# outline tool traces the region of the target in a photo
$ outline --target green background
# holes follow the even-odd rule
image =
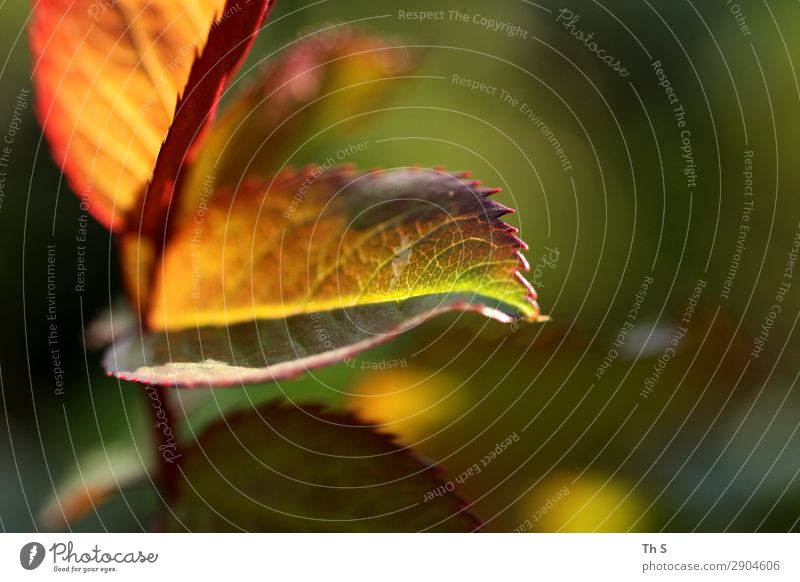
[[[281,0],[241,73],[246,77],[300,33],[350,22],[407,46],[423,60],[415,78],[400,82],[385,109],[368,113],[371,123],[354,126],[347,143],[369,142],[369,147],[351,159],[361,167],[423,165],[470,171],[486,185],[503,187],[497,199],[518,210],[510,219],[528,241],[542,308],[553,322],[511,329],[472,315],[432,322],[358,360],[407,359],[406,375],[368,372],[342,365],[274,385],[176,395],[176,403],[192,411],[188,425],[195,430],[225,410],[275,398],[359,408],[347,392],[367,381],[419,383],[437,403],[436,423],[419,414],[410,437],[403,426],[387,426],[454,478],[515,431],[521,439],[458,490],[493,531],[516,530],[565,486],[571,493],[535,524],[533,530],[797,531],[800,517],[800,397],[796,388],[800,279],[791,284],[758,358],[750,354],[784,278],[791,244],[800,231],[798,187],[800,6],[791,2],[738,2],[752,34],[746,36],[726,2],[523,2],[405,2],[381,5],[333,0],[304,5]],[[0,215],[0,369],[2,373],[0,432],[0,527],[8,532],[49,529],[39,515],[59,485],[81,471],[108,469],[110,456],[147,464],[150,443],[142,388],[103,377],[97,353],[82,349],[83,328],[119,294],[114,245],[96,222],[89,227],[87,291],[74,293],[79,204],[51,160],[29,101],[14,142]],[[24,29],[30,8],[20,0],[0,7],[0,133],[6,132],[20,90],[30,87],[30,58]],[[146,480],[69,529],[140,530],[157,504]],[[57,321],[66,384],[63,396],[55,392],[47,333],[47,244],[57,247]],[[651,63],[659,60],[686,113],[697,177],[696,188],[687,188],[680,130]],[[566,172],[545,135],[517,108],[499,97],[453,84],[454,74],[506,91],[542,117],[566,152],[572,168]],[[648,398],[640,394],[681,321],[699,279],[706,282],[685,335]],[[555,19],[563,7],[580,16],[575,28],[592,33],[599,46],[622,60],[631,75],[616,75]],[[721,296],[743,222],[745,151],[753,151],[753,211],[729,296]],[[645,277],[653,279],[632,331],[600,380],[594,374],[611,349]],[[488,30],[472,20],[475,14],[519,26],[526,39]],[[416,22],[400,18],[398,11],[445,10],[445,20]],[[311,144],[290,161],[299,165],[331,154]],[[467,23],[448,17],[450,9],[469,16]],[[557,250],[558,261],[542,262],[549,248]]]

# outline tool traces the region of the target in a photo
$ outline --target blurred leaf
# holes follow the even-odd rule
[[[178,495],[169,512],[164,513],[166,531],[395,531],[474,531],[481,525],[465,508],[463,501],[452,493],[444,491],[444,483],[435,469],[393,443],[390,436],[378,433],[345,414],[325,412],[319,408],[284,408],[272,405],[234,415],[208,428],[193,446],[183,453]]]
[[[125,223],[127,213],[133,209],[152,173],[156,158],[172,121],[177,104],[189,77],[196,52],[204,49],[212,22],[223,12],[225,0],[193,0],[188,7],[182,3],[123,0],[102,3],[92,0],[41,0],[35,4],[30,32],[38,113],[56,160],[64,170],[74,191],[85,196],[92,214],[108,227],[117,230]]]
[[[96,450],[86,455],[67,477],[57,484],[54,494],[40,512],[39,519],[44,528],[50,530],[61,530],[71,527],[124,489],[144,478],[150,470],[150,451],[141,452],[129,444],[112,446],[104,446],[102,450]]]
[[[123,334],[137,322],[129,304],[121,296],[112,301],[110,305],[99,311],[90,321],[86,327],[84,335],[85,339],[84,344],[86,349],[94,351],[104,348],[113,341],[114,337]]]
[[[412,60],[406,49],[389,45],[383,40],[352,29],[339,29],[296,41],[279,60],[269,64],[258,79],[231,103],[217,122],[212,126],[195,163],[189,172],[181,202],[184,214],[190,216],[196,211],[206,179],[212,175],[216,185],[234,187],[251,173],[269,177],[284,168],[298,150],[312,148],[321,154],[315,160],[320,163],[344,145],[354,123],[339,123],[368,112],[387,97],[398,84],[390,81],[401,79],[412,67]]]

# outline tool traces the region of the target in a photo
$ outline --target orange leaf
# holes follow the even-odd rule
[[[187,0],[168,2],[155,2],[151,0],[115,0],[109,3],[90,0],[40,0],[35,5],[30,35],[34,58],[34,81],[37,97],[37,112],[56,159],[66,174],[73,191],[90,195],[90,210],[95,217],[114,231],[124,227],[127,213],[134,207],[152,173],[156,158],[173,119],[177,102],[187,82],[196,54],[203,50],[212,24],[223,12],[226,0]]]
[[[229,0],[228,9],[222,19],[215,23],[208,37],[208,42],[203,53],[194,63],[186,87],[185,94],[179,99],[174,120],[156,161],[152,179],[148,185],[142,204],[137,231],[141,235],[155,241],[163,240],[166,234],[167,221],[174,192],[181,189],[180,183],[184,165],[191,162],[201,138],[209,124],[214,118],[221,94],[232,78],[247,54],[265,17],[274,4],[274,0],[247,0],[242,7],[236,0]]]

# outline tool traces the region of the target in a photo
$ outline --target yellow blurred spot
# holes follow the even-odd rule
[[[414,443],[439,431],[458,419],[468,408],[468,399],[460,381],[445,373],[408,368],[369,372],[361,376],[350,395],[348,403],[364,421],[380,425],[381,430],[396,434],[405,443]],[[355,361],[354,366],[360,366],[361,362]]]
[[[640,519],[647,506],[637,490],[633,490],[633,485],[617,478],[609,479],[606,475],[585,473],[573,484],[578,474],[562,473],[545,480],[532,491],[527,503],[523,504],[522,523],[518,531],[553,532],[614,532],[647,531],[648,523],[646,518]]]

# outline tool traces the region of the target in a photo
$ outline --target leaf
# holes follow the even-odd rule
[[[148,183],[145,194],[135,209],[135,214],[126,232],[120,237],[119,248],[123,266],[123,279],[128,295],[140,313],[147,309],[147,299],[151,287],[153,271],[166,236],[170,210],[175,192],[180,191],[184,166],[190,165],[205,132],[215,115],[221,94],[233,77],[252,46],[261,24],[274,4],[274,0],[248,0],[242,7],[237,0],[229,0],[222,17],[212,26],[205,49],[192,66],[185,90],[177,104],[174,119],[156,160],[152,177]]]
[[[497,190],[481,189],[477,183],[443,171],[415,169],[357,174],[347,168],[328,171],[313,167],[301,172],[286,171],[269,182],[253,179],[235,193],[227,189],[212,193],[197,220],[179,225],[163,257],[147,322],[151,329],[178,329],[209,325],[227,325],[259,319],[271,319],[434,294],[477,294],[507,303],[507,320],[519,314],[534,319],[538,316],[534,292],[518,272],[528,266],[518,251],[526,245],[515,235],[516,229],[497,219],[512,211],[487,197]]]
[[[300,173],[285,172],[268,184],[257,180],[248,182],[239,192],[221,191],[210,196],[200,220],[185,223],[174,235],[160,265],[147,322],[152,332],[115,343],[104,360],[108,372],[122,379],[174,386],[223,385],[291,378],[310,368],[332,364],[384,341],[440,313],[453,310],[473,310],[506,323],[518,318],[539,320],[535,293],[519,271],[528,267],[519,250],[526,246],[499,217],[511,211],[487,197],[496,190],[481,188],[463,176],[432,170],[413,169],[357,174],[343,168],[326,172],[313,168]]]
[[[302,141],[330,124],[332,114],[349,116],[375,103],[388,92],[389,84],[376,82],[407,69],[411,60],[404,49],[390,47],[374,37],[362,35],[350,29],[321,33],[292,47],[282,59],[269,67],[267,74],[236,99],[221,119],[209,124],[216,110],[217,98],[228,82],[226,59],[234,62],[245,54],[263,16],[256,15],[253,2],[250,14],[237,14],[238,21],[226,20],[211,34],[206,52],[193,69],[187,90],[187,99],[179,103],[177,115],[158,160],[152,181],[149,185],[137,228],[121,237],[119,247],[126,289],[141,312],[147,309],[153,269],[169,221],[179,225],[192,220],[208,188],[207,183],[236,187],[249,167],[257,168],[260,176],[271,176],[284,166],[286,153],[295,149]],[[208,129],[200,149],[192,143],[202,128]],[[329,131],[329,136],[340,148],[341,131]]]
[[[316,161],[323,160],[341,147],[355,123],[363,119],[362,114],[370,112],[396,88],[398,80],[403,80],[414,64],[406,48],[393,46],[388,41],[348,28],[338,28],[296,41],[280,58],[266,68],[258,79],[239,95],[212,127],[196,162],[189,171],[181,206],[191,215],[197,206],[205,181],[212,175],[216,185],[236,187],[243,178],[252,174],[271,176],[281,170],[300,148],[325,151]]]
[[[184,451],[180,460],[181,475],[175,500],[163,516],[166,531],[291,531],[298,532],[431,531],[475,531],[481,523],[467,511],[464,503],[440,477],[438,471],[394,443],[391,436],[378,433],[346,414],[326,412],[319,408],[290,408],[272,404],[233,415],[211,426],[201,434],[196,443]]]
[[[129,445],[114,444],[86,455],[64,480],[57,484],[53,495],[39,512],[39,520],[46,530],[62,530],[70,527],[85,517],[126,488],[144,479],[152,469],[149,465],[148,455]]]
[[[293,378],[311,369],[346,361],[355,354],[389,340],[395,336],[441,313],[452,310],[478,309],[470,302],[475,298],[468,295],[442,294],[410,299],[402,302],[388,302],[294,316],[284,319],[268,319],[236,324],[229,327],[210,326],[166,332],[151,332],[118,340],[104,357],[104,365],[109,374],[124,380],[147,384],[179,387],[228,386]]]
[[[137,233],[154,240],[161,240],[165,237],[168,215],[174,192],[180,189],[181,173],[184,165],[191,162],[201,142],[201,137],[214,117],[222,93],[233,77],[249,51],[261,25],[274,4],[274,0],[248,0],[242,7],[237,0],[230,0],[225,16],[212,27],[204,52],[195,62],[188,79],[185,92],[178,103],[174,120],[156,161],[155,167],[144,198]]]
[[[40,0],[35,3],[30,34],[33,56],[37,112],[56,159],[64,171],[73,190],[84,196],[93,215],[107,227],[117,230],[124,226],[126,215],[135,205],[152,173],[157,155],[172,121],[176,105],[189,77],[195,53],[203,50],[211,25],[223,12],[225,0],[188,0],[184,2],[154,2],[150,0],[117,0],[113,2],[97,2],[93,0]]]

